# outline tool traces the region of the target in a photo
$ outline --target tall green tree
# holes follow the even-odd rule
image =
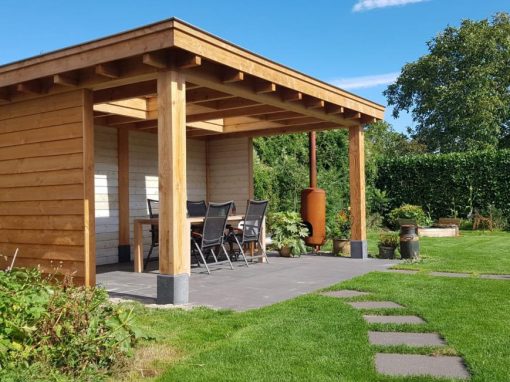
[[[404,66],[396,82],[388,87],[385,93],[389,105],[394,107],[393,114],[397,118],[402,111],[411,111],[416,125],[411,131],[413,138],[426,145],[430,152],[451,152],[489,149],[510,144],[510,15],[506,13],[498,13],[490,20],[486,19],[480,21],[464,20],[459,27],[448,26],[444,31],[428,42],[429,53],[417,60]]]

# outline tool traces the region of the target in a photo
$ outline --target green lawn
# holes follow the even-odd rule
[[[460,237],[452,238],[420,238],[420,245],[422,260],[417,263],[406,263],[400,264],[395,268],[404,269],[414,269],[428,271],[465,272],[479,274],[487,273],[498,274],[510,274],[510,232],[502,232],[462,231]],[[377,253],[377,246],[378,234],[372,231],[369,235],[369,252],[373,254]]]
[[[368,325],[362,320],[361,313],[340,300],[315,294],[311,294],[271,306],[242,313],[204,309],[184,310],[151,310],[137,307],[137,325],[155,340],[143,344],[134,358],[130,376],[122,375],[119,380],[138,380],[143,368],[143,375],[159,374],[152,380],[165,381],[424,381],[439,381],[431,378],[392,378],[376,375],[373,362],[374,353],[385,349],[369,346],[367,332],[369,328],[401,330],[407,328],[388,325]],[[372,273],[331,287],[330,289],[350,288],[372,292],[371,299],[388,299],[407,306],[403,313],[418,314],[429,322],[421,330],[439,332],[450,345],[446,348],[397,349],[428,354],[458,354],[464,358],[473,376],[472,381],[510,381],[510,281],[469,278],[461,279],[429,276],[425,274],[412,275],[385,273]],[[484,247],[493,248],[498,241],[509,242],[510,234],[483,235],[470,233],[454,239],[422,239],[423,251],[427,256],[423,262],[412,267],[431,270],[508,273],[510,253],[499,246],[499,256],[487,255],[485,261],[480,257]],[[446,253],[455,253],[454,260],[447,258]]]

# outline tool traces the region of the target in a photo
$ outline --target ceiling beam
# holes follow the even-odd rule
[[[140,82],[127,85],[99,90],[95,91],[93,96],[94,98],[94,103],[102,103],[137,97],[153,95],[157,94],[157,84],[155,80]]]
[[[361,118],[361,113],[357,112],[354,110],[353,110],[348,109],[344,111],[344,117],[348,120],[360,120]]]
[[[67,73],[55,74],[53,77],[53,82],[54,84],[63,86],[68,87],[77,87],[79,82],[78,80],[78,76],[76,72],[72,73]]]
[[[210,101],[198,103],[199,105],[207,107],[212,109],[219,110],[227,110],[241,108],[248,106],[253,106],[258,104],[257,102],[252,100],[241,98],[231,98],[229,99],[220,100],[214,101]]]
[[[176,66],[181,69],[185,69],[194,68],[202,65],[202,59],[200,56],[186,52],[183,52],[177,56],[176,62]]]
[[[195,89],[187,90],[186,95],[186,103],[197,103],[210,101],[214,101],[233,98],[233,96],[227,93],[217,91],[217,90],[205,88],[197,88]]]
[[[314,97],[306,96],[303,101],[305,106],[310,109],[320,109],[324,108],[325,105],[325,101]]]
[[[222,77],[222,82],[225,83],[230,83],[242,81],[244,80],[244,74],[243,72],[229,69],[226,69],[223,74]]]
[[[332,129],[336,129],[342,127],[337,124],[330,122],[321,122],[313,124],[294,126],[282,126],[266,128],[260,128],[255,130],[245,131],[241,129],[232,130],[225,128],[225,132],[222,134],[211,135],[208,139],[218,139],[230,137],[252,137],[269,136],[285,134],[298,133],[313,131],[320,131]]]
[[[304,95],[300,92],[295,91],[290,89],[283,89],[281,95],[282,100],[286,102],[297,102],[302,100]]]
[[[112,62],[107,62],[109,63],[104,63],[96,65],[94,69],[95,73],[96,74],[103,77],[111,79],[116,79],[120,77],[120,72],[119,67],[116,63]]]
[[[346,119],[336,115],[324,113],[322,110],[308,109],[299,103],[291,102],[285,102],[286,96],[278,94],[280,92],[260,94],[255,93],[252,88],[247,87],[243,82],[233,83],[226,84],[218,80],[216,76],[210,72],[211,71],[197,69],[185,70],[186,79],[194,83],[206,87],[227,93],[249,100],[259,103],[276,107],[284,110],[298,113],[334,123],[341,126],[353,126],[357,123]],[[301,100],[303,95],[298,92],[287,89],[295,94],[301,94]]]
[[[166,52],[160,51],[158,52],[147,53],[142,56],[142,60],[143,64],[153,67],[157,69],[164,69],[168,67],[168,55]]]
[[[273,112],[277,112],[280,110],[272,106],[261,105],[251,106],[243,108],[239,108],[227,110],[222,110],[210,112],[200,113],[199,114],[187,115],[186,120],[188,122],[204,121],[221,118],[237,117],[244,116],[262,114]]]
[[[257,94],[270,93],[277,91],[277,87],[274,83],[262,80],[256,80],[254,86],[254,90]]]

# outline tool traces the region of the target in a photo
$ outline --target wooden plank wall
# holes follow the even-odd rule
[[[0,268],[7,267],[16,248],[20,249],[16,262],[17,266],[39,266],[46,272],[54,272],[56,268],[66,273],[72,273],[77,278],[83,280],[85,276],[85,263],[84,248],[90,238],[86,235],[84,171],[84,127],[86,115],[83,111],[83,106],[87,99],[85,92],[81,90],[0,106],[0,251],[6,258],[0,256]]]
[[[207,200],[213,202],[222,202],[230,200],[234,200],[237,214],[244,214],[246,209],[246,204],[247,200],[253,197],[253,174],[252,170],[253,162],[253,151],[251,138],[244,137],[242,138],[228,138],[211,140],[207,142]]]

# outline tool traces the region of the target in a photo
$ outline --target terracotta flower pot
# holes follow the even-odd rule
[[[346,239],[333,239],[333,251],[334,255],[339,255],[340,253],[344,255],[349,255],[350,253],[350,240]]]

